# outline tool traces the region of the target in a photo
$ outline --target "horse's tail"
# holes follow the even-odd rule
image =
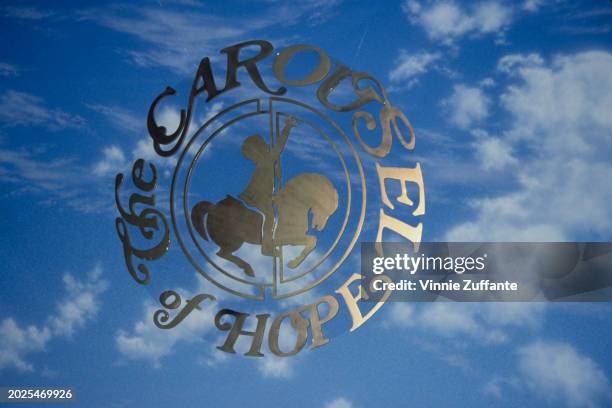
[[[205,228],[204,219],[205,215],[207,214],[212,203],[205,201],[201,201],[195,205],[192,209],[191,214],[191,220],[194,227],[199,234],[204,240],[208,240],[208,235]]]

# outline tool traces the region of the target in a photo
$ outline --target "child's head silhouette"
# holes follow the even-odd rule
[[[247,138],[243,143],[241,150],[243,155],[248,159],[257,162],[261,159],[265,158],[270,149],[264,140],[260,135],[256,134]]]

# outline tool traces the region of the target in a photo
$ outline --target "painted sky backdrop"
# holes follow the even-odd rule
[[[146,131],[146,113],[153,98],[168,84],[186,93],[200,58],[219,55],[219,49],[248,39],[263,38],[280,47],[297,43],[315,44],[351,68],[370,72],[386,86],[391,100],[403,110],[416,129],[417,147],[410,158],[422,162],[427,191],[426,240],[560,241],[571,240],[611,241],[612,235],[612,3],[608,1],[574,1],[550,0],[454,2],[404,1],[367,2],[330,0],[197,2],[188,0],[101,4],[85,2],[0,2],[0,264],[0,386],[62,385],[75,387],[79,407],[274,406],[349,408],[384,406],[609,406],[612,402],[612,311],[609,304],[390,304],[356,333],[336,335],[328,346],[286,360],[226,356],[214,348],[223,341],[206,308],[183,328],[167,333],[154,328],[150,319],[158,292],[137,287],[126,271],[115,230],[114,175],[129,168],[135,158],[155,159]],[[200,283],[186,262],[174,270],[195,291]],[[176,123],[178,112],[170,105],[163,113],[166,123]],[[203,106],[202,117],[223,108],[219,102]],[[314,154],[303,145],[304,158]],[[159,164],[163,174],[173,169]]]

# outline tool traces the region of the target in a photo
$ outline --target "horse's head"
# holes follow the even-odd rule
[[[312,227],[319,231],[323,230],[332,214],[337,210],[339,201],[338,193],[331,183],[327,178],[320,178],[322,179],[318,187],[317,198],[314,202],[311,208],[312,214]]]

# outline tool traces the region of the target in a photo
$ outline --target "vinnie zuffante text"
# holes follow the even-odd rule
[[[405,254],[398,254],[392,257],[375,257],[372,262],[372,273],[377,276],[371,279],[371,290],[376,291],[440,291],[444,292],[469,291],[518,291],[518,282],[512,282],[507,280],[494,282],[488,279],[476,279],[463,277],[457,280],[447,279],[441,282],[437,279],[418,278],[414,276],[417,272],[427,272],[441,274],[453,273],[460,275],[467,273],[473,275],[480,273],[486,276],[486,266],[487,254],[476,257],[454,257],[426,256],[422,254],[417,256]],[[389,272],[404,274],[407,278],[394,281],[384,274]]]

